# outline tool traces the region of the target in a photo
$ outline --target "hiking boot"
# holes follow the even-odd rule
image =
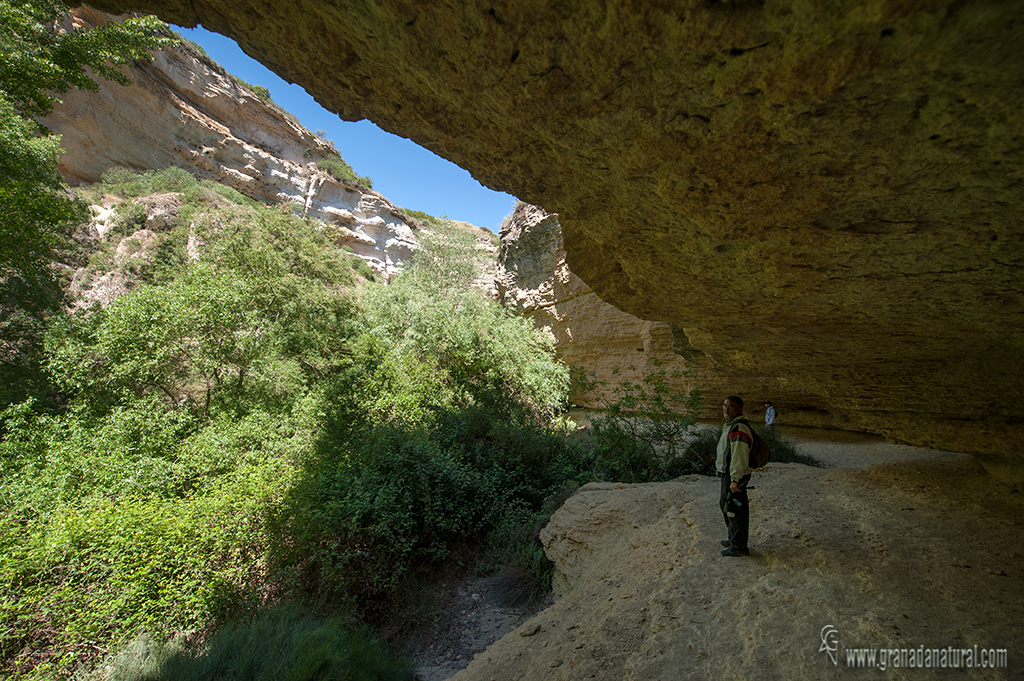
[[[721,550],[721,555],[727,557],[734,557],[745,556],[749,555],[749,548],[742,548],[730,547],[722,551]]]
[[[730,547],[731,545],[731,541],[727,539],[728,540],[721,540],[720,543],[723,547]]]

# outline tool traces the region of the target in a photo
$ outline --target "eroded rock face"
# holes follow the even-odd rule
[[[573,401],[583,407],[600,407],[605,400],[615,401],[613,390],[618,381],[639,382],[646,373],[665,368],[674,392],[687,392],[694,387],[707,387],[703,372],[692,370],[680,356],[672,351],[670,330],[667,324],[642,320],[603,301],[567,267],[558,216],[536,206],[519,202],[501,228],[495,283],[499,300],[507,307],[532,318],[535,324],[554,338],[559,359],[583,372],[586,379],[595,385],[574,395]]]
[[[574,402],[584,407],[601,407],[605,400],[615,401],[614,387],[624,380],[637,384],[651,372],[665,370],[672,393],[685,394],[697,386],[704,396],[701,417],[717,421],[722,419],[721,404],[726,395],[738,394],[746,398],[745,412],[755,419],[763,416],[763,401],[768,398],[783,412],[785,424],[836,428],[847,425],[828,414],[826,400],[795,385],[789,385],[754,371],[731,371],[729,366],[717,366],[688,346],[678,347],[670,324],[642,320],[601,300],[566,264],[559,217],[535,206],[520,201],[502,227],[496,281],[499,299],[507,306],[529,316],[555,339],[557,356],[565,363],[579,368],[596,386],[574,395]],[[684,405],[676,401],[673,406],[682,411]]]
[[[251,198],[267,203],[292,202],[307,215],[343,226],[340,245],[349,247],[385,278],[393,276],[413,253],[417,241],[409,220],[383,196],[354,182],[340,181],[317,167],[316,162],[333,157],[330,144],[310,133],[289,116],[265,102],[204,55],[185,45],[156,53],[152,62],[138,64],[128,72],[135,85],[127,88],[101,79],[99,92],[76,90],[65,93],[51,115],[39,121],[62,136],[61,172],[70,185],[97,182],[105,171],[116,165],[141,170],[179,166],[204,179],[212,179],[232,187]],[[77,8],[68,27],[100,25],[111,18],[91,8]]]
[[[666,4],[588,1],[569,5],[538,0],[445,4],[387,0],[363,4],[253,0],[98,0],[107,10],[141,9],[183,25],[199,24],[235,38],[247,52],[348,120],[365,117],[462,165],[483,183],[560,214],[569,265],[601,298],[642,319],[667,322],[679,330],[676,344],[735,372],[755,372],[823,396],[833,417],[893,438],[975,452],[996,472],[1022,477],[1020,411],[1008,398],[1021,386],[1024,337],[1021,234],[1024,214],[1024,118],[1018,98],[1024,86],[1024,5],[1019,1],[966,3],[944,0],[808,3],[789,0],[690,0]]]

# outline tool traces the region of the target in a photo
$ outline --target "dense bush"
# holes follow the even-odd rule
[[[316,161],[318,167],[327,172],[337,180],[349,180],[363,185],[372,189],[373,183],[371,178],[358,176],[349,164],[339,157],[335,158],[331,157],[321,158]]]
[[[567,371],[553,360],[550,345],[523,320],[514,317],[468,284],[475,274],[472,238],[453,231],[420,255],[410,269],[389,286],[367,288],[362,300],[361,333],[351,345],[350,364],[323,387],[325,426],[280,519],[290,550],[279,557],[283,564],[303,566],[295,576],[300,586],[323,600],[355,596],[366,606],[393,590],[409,567],[445,557],[457,543],[482,540],[510,514],[533,513],[569,479],[583,475],[580,454],[550,422],[564,397]]]
[[[0,580],[5,598],[0,602],[0,667],[17,676],[44,678],[72,670],[95,656],[96,646],[108,645],[144,628],[163,634],[208,628],[228,614],[257,606],[274,588],[266,559],[274,539],[268,528],[268,515],[290,489],[298,462],[311,443],[317,424],[305,409],[315,383],[341,366],[355,324],[348,289],[354,280],[352,257],[334,248],[322,231],[284,212],[237,207],[196,216],[190,233],[201,246],[199,258],[168,258],[161,276],[142,284],[107,307],[63,317],[47,331],[45,364],[68,405],[61,413],[40,412],[33,401],[11,406],[1,415],[4,437],[0,444]],[[182,177],[179,187],[199,186]]]

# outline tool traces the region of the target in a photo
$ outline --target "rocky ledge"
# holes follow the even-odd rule
[[[1024,654],[1018,623],[1024,615],[1018,585],[1024,574],[1022,496],[993,481],[972,457],[876,442],[843,444],[803,442],[800,452],[813,456],[823,449],[839,460],[845,457],[893,462],[866,468],[814,468],[796,464],[771,464],[756,475],[751,496],[751,555],[737,559],[719,555],[725,530],[717,504],[719,481],[694,475],[670,482],[636,485],[593,483],[584,487],[556,512],[540,536],[556,567],[557,602],[480,653],[454,680],[523,679],[665,680],[731,678],[792,681],[843,677],[847,650],[866,648],[891,650],[1004,649],[1011,667],[1000,671],[973,669],[966,674],[1009,674]],[[889,660],[885,671],[896,679],[943,676],[942,672],[908,668],[906,656],[901,663]],[[829,624],[838,634],[830,639],[838,666],[822,650],[823,632]]]

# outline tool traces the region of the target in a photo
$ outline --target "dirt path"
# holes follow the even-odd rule
[[[445,681],[469,664],[473,657],[551,604],[550,595],[544,594],[538,599],[533,593],[525,595],[515,582],[522,582],[521,577],[513,574],[501,573],[485,577],[478,577],[470,573],[453,585],[445,597],[440,600],[433,622],[414,633],[410,641],[410,651],[416,663],[416,681]]]

